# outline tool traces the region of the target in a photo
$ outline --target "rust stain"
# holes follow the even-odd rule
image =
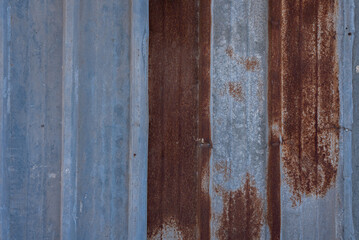
[[[282,31],[282,44],[284,48],[282,53],[283,79],[282,85],[283,89],[282,114],[283,130],[282,158],[286,182],[291,187],[293,205],[299,204],[303,195],[308,196],[324,196],[330,187],[335,183],[337,172],[339,149],[339,101],[338,78],[338,67],[335,35],[336,35],[335,27],[337,2],[333,0],[301,1],[297,4],[288,2],[282,6],[283,17],[285,21]]]
[[[244,65],[247,71],[252,71],[252,72],[258,69],[259,67],[259,61],[256,57],[252,57],[244,58],[238,56],[234,54],[233,48],[230,46],[226,48],[226,53],[232,60],[236,61],[237,64],[241,64]]]
[[[226,53],[232,60],[234,57],[234,55],[233,48],[229,46],[229,47],[226,48]]]
[[[251,58],[244,59],[244,64],[247,71],[255,71],[255,69],[257,69],[259,65],[258,59],[253,57]]]
[[[216,171],[217,172],[223,175],[224,179],[223,179],[225,182],[229,180],[230,180],[230,169],[228,165],[228,162],[224,160],[220,161],[219,161],[215,163],[214,167]],[[215,191],[218,193],[220,192]]]
[[[281,184],[280,161],[280,136],[277,129],[281,129],[281,47],[281,1],[273,0],[269,0],[268,5],[269,9],[268,34],[269,47],[268,52],[268,124],[270,129],[268,143],[267,190],[267,221],[270,232],[271,240],[280,240],[281,222],[281,203],[280,192]]]
[[[263,207],[263,202],[256,187],[252,176],[247,173],[242,187],[236,191],[228,192],[222,189],[217,189],[217,191],[221,191],[224,201],[224,207],[221,219],[221,227],[217,234],[219,239],[228,240],[251,240],[260,239],[261,231],[264,222]]]
[[[299,205],[303,196],[312,196],[319,197],[324,196],[336,181],[339,153],[339,109],[338,68],[336,42],[336,27],[338,0],[306,0],[284,1],[269,0],[269,75],[268,93],[269,149],[267,190],[268,212],[267,219],[272,239],[280,239],[280,157],[282,161],[285,180],[291,189],[293,206]],[[280,155],[280,145],[282,150],[282,155]]]
[[[199,145],[198,150],[199,168],[200,178],[202,179],[201,184],[198,188],[201,189],[198,202],[199,216],[199,229],[200,229],[198,238],[203,240],[210,239],[210,229],[211,209],[211,205],[209,192],[210,184],[210,160],[212,145],[211,137],[210,114],[210,99],[211,89],[210,82],[211,48],[211,0],[199,0],[199,99],[199,127],[198,134],[204,141]]]
[[[185,239],[183,237],[182,231],[178,228],[178,225],[174,219],[168,219],[170,220],[166,220],[164,224],[159,227],[154,231],[153,235],[148,238],[151,240],[155,240],[170,239],[181,240]]]
[[[226,89],[228,89],[228,93],[237,101],[242,101],[244,99],[242,87],[240,82],[228,82],[230,83],[226,84]]]
[[[179,234],[184,239],[209,239],[210,231],[209,162],[211,151],[209,104],[210,100],[210,32],[211,21],[210,0],[191,0],[187,1],[169,0],[149,0],[150,8],[149,63],[149,141],[148,174],[148,238],[165,239],[161,234]]]

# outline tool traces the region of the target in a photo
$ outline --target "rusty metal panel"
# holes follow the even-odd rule
[[[359,53],[355,29],[358,25],[358,9],[356,0],[119,0],[0,0],[0,91],[2,95],[0,102],[0,239],[280,239],[359,239],[358,170],[358,91]]]
[[[148,2],[141,0],[85,0],[0,0],[0,90],[2,94],[0,101],[1,120],[0,127],[0,142],[1,146],[0,167],[0,239],[146,239],[146,198],[148,121],[147,80]]]
[[[209,239],[209,225],[210,221],[209,200],[209,160],[211,144],[209,118],[210,76],[210,1],[206,0],[200,1],[194,0],[186,1],[152,0],[150,6],[149,76],[149,116],[150,120],[149,137],[148,214],[148,239]]]
[[[275,181],[281,182],[281,192],[275,193],[272,185],[268,181],[268,191],[281,197],[274,199],[268,199],[268,209],[271,213],[272,223],[280,221],[284,224],[300,226],[308,230],[303,232],[299,229],[285,228],[279,233],[277,224],[269,225],[272,238],[279,239],[281,235],[284,239],[295,238],[323,238],[328,239],[342,235],[341,230],[342,219],[334,206],[341,208],[342,196],[340,182],[335,186],[341,174],[338,169],[339,163],[339,135],[340,131],[339,118],[340,111],[339,102],[339,68],[337,48],[336,25],[338,14],[338,1],[332,1],[274,1],[269,3],[269,8],[273,11],[269,18],[273,17],[269,24],[269,73],[268,77],[269,89],[268,101],[269,131],[269,164],[276,164],[276,171],[278,175]],[[281,212],[269,207],[281,204]],[[268,169],[269,176],[273,175],[272,169]],[[277,201],[276,204],[270,201]]]
[[[148,198],[148,238],[156,239],[354,239],[354,232],[352,212],[352,151],[351,129],[352,121],[352,89],[351,82],[353,34],[353,0],[280,1],[270,0],[250,1],[212,0],[210,99],[201,97],[201,84],[209,84],[199,73],[207,71],[207,66],[201,66],[193,57],[202,58],[199,49],[208,43],[201,40],[201,14],[196,7],[202,5],[204,1],[192,1],[185,4],[179,1],[155,1],[150,1],[150,89],[150,124]],[[209,165],[195,149],[201,149],[195,139],[211,147]],[[200,126],[208,123],[209,118],[211,124],[210,129],[200,133]],[[201,118],[200,112],[209,109],[211,113]],[[209,220],[209,229],[201,226]],[[193,20],[197,16],[199,23]]]

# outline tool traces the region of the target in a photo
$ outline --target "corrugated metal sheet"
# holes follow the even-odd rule
[[[0,0],[0,91],[2,95],[0,102],[1,121],[0,126],[0,239],[272,239],[359,239],[359,170],[358,166],[359,124],[358,101],[359,53],[355,26],[359,26],[357,0],[170,0]]]
[[[78,0],[36,0],[32,1],[0,0],[1,49],[0,56],[1,94],[1,190],[0,239],[144,239],[146,235],[146,213],[147,139],[148,120],[147,107],[147,69],[148,1]]]
[[[150,95],[149,175],[148,184],[148,239],[354,239],[354,233],[351,206],[351,129],[352,119],[351,68],[353,20],[353,1],[285,1],[246,1],[212,0],[211,63],[211,88],[202,90],[201,85],[208,85],[208,78],[202,78],[199,74],[208,70],[206,65],[201,65],[201,49],[207,42],[202,40],[201,24],[205,21],[200,8],[209,5],[209,1],[150,1],[150,73],[149,77]],[[208,167],[206,158],[199,154],[202,148],[201,143],[213,149]],[[209,117],[211,125],[210,131],[200,132],[201,126],[206,124]],[[200,111],[208,109],[208,99],[210,115],[201,118]],[[211,98],[201,99],[201,94],[210,94]],[[206,208],[210,213],[203,214]]]

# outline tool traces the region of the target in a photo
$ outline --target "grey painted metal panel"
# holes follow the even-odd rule
[[[13,1],[2,0],[0,4],[1,16],[1,91],[3,95],[1,102],[1,190],[0,239],[144,239],[146,234],[147,124],[147,68],[148,2],[140,0],[105,1],[59,0]]]

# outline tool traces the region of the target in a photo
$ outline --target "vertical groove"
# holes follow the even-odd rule
[[[210,89],[211,79],[210,75],[211,49],[211,0],[199,0],[199,101],[199,138],[204,140],[199,145],[199,163],[200,181],[199,181],[201,188],[199,191],[200,213],[200,239],[207,240],[205,239],[210,239],[210,222],[211,218],[210,199],[209,191],[210,185],[210,160],[212,144],[211,137],[210,114],[210,97],[211,93]]]
[[[3,94],[0,100],[0,112],[1,116],[0,131],[0,145],[2,150],[0,154],[0,170],[1,174],[0,178],[0,239],[9,239],[9,214],[8,210],[9,204],[8,204],[7,171],[6,172],[7,167],[5,159],[6,159],[6,147],[5,134],[7,123],[7,111],[10,109],[7,109],[7,98],[9,97],[7,93],[7,85],[9,72],[8,65],[9,61],[10,63],[9,54],[10,54],[8,44],[10,29],[8,10],[8,0],[0,0],[0,12],[2,17],[0,19],[0,59],[0,92]]]
[[[267,210],[268,208],[267,219],[272,240],[280,240],[281,220],[281,213],[280,190],[281,181],[280,174],[280,141],[281,117],[281,109],[280,105],[281,101],[281,31],[281,1],[273,0],[269,0],[269,12],[268,35],[269,44],[268,55],[268,111],[269,133],[269,141],[267,177]]]
[[[76,62],[75,51],[77,39],[75,35],[77,22],[76,20],[77,12],[77,0],[65,0],[63,3],[63,53],[62,92],[62,139],[61,168],[61,208],[60,231],[60,239],[71,239],[76,238],[77,218],[77,144],[77,121],[78,95],[77,91],[78,81],[76,70]]]

